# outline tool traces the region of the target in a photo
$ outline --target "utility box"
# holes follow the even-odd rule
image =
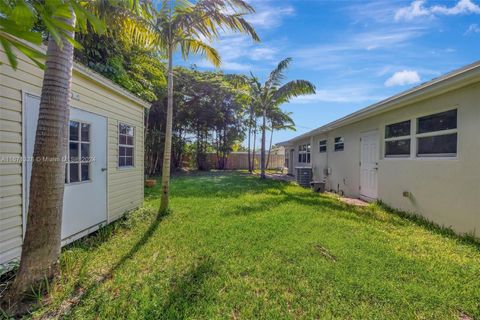
[[[326,183],[323,181],[312,181],[310,184],[311,187],[314,192],[324,193],[325,191],[325,187]]]
[[[312,168],[304,167],[295,168],[297,169],[297,174],[296,179],[298,184],[304,187],[310,187],[310,183],[312,180]]]

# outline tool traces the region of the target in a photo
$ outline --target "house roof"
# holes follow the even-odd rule
[[[451,91],[474,83],[480,81],[480,59],[478,61],[455,70],[438,77],[395,95],[376,103],[308,132],[283,142],[278,143],[276,145],[287,146],[297,141],[319,134],[353,123],[375,116],[388,111],[407,106],[420,101]]]
[[[119,85],[115,83],[111,80],[89,68],[78,62],[74,61],[73,72],[80,74],[100,85],[117,93],[131,101],[145,108],[150,108],[151,104],[130,92]],[[46,54],[46,46],[42,45],[38,46],[17,38],[6,35],[10,40],[21,43],[43,54]]]

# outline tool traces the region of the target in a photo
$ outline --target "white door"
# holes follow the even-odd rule
[[[61,235],[63,241],[81,232],[105,222],[107,218],[107,190],[106,177],[107,159],[106,155],[107,145],[107,119],[103,117],[71,107],[70,112],[70,121],[68,150],[69,156],[66,160],[66,180],[63,205],[62,230]],[[25,157],[32,157],[39,111],[40,98],[30,95],[25,95],[24,126]],[[27,160],[25,168],[26,172],[25,195],[26,203],[25,207],[28,208],[28,199],[32,162]]]
[[[360,183],[360,195],[373,200],[378,198],[378,172],[379,150],[379,135],[378,130],[361,135],[361,142]]]

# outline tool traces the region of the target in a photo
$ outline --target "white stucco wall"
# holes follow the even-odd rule
[[[314,172],[314,179],[319,180],[324,179],[323,168],[331,167],[331,174],[327,179],[327,189],[341,190],[348,196],[357,198],[360,194],[360,137],[362,133],[379,130],[378,198],[390,206],[406,211],[419,214],[436,223],[451,228],[460,233],[473,233],[480,238],[480,83],[452,91],[420,102],[332,130],[327,133],[312,137],[312,165]],[[415,158],[415,139],[412,135],[412,151],[411,158],[384,158],[384,138],[385,125],[410,119],[413,127],[416,118],[423,116],[453,109],[458,109],[457,123],[458,135],[457,158]],[[345,139],[345,151],[334,152],[334,139],[342,135]],[[319,141],[328,137],[327,153],[319,153]],[[412,197],[403,197],[404,190],[410,192]],[[298,145],[306,141],[295,142],[296,153]]]

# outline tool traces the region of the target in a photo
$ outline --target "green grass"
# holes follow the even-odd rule
[[[67,306],[66,319],[109,319],[118,318],[141,319],[207,319],[224,318],[239,319],[338,318],[361,319],[459,319],[461,314],[480,319],[480,247],[476,244],[427,228],[388,212],[379,206],[356,208],[345,205],[332,197],[319,195],[294,185],[278,181],[261,181],[257,178],[239,173],[192,174],[174,178],[172,182],[171,201],[172,212],[166,216],[156,218],[158,188],[146,191],[145,207],[93,236],[67,247],[62,253],[62,278],[51,287],[49,301],[33,315],[38,316]]]

